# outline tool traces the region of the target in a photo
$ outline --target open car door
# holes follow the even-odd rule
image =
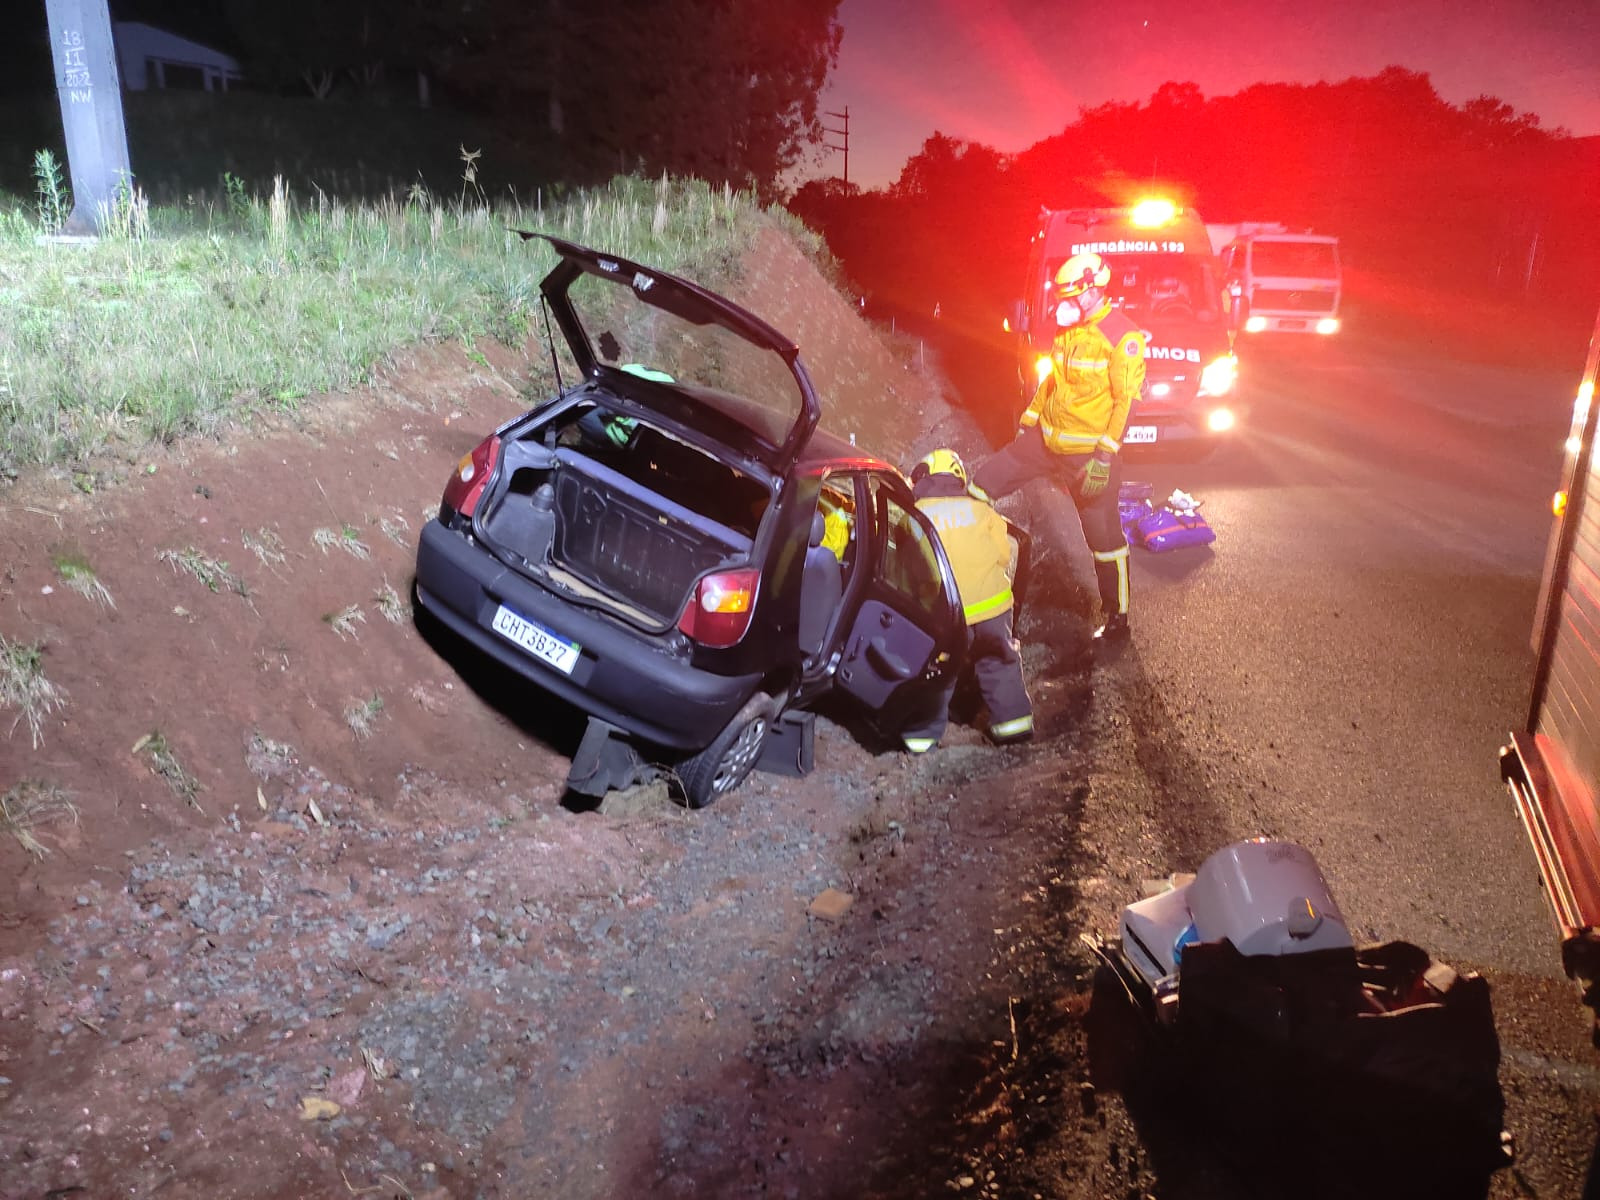
[[[911,491],[903,481],[887,475],[872,476],[872,575],[844,641],[834,684],[875,714],[877,724],[887,732],[897,732],[908,713],[918,712],[942,690],[952,673],[961,670],[966,652],[966,624],[953,573],[931,521],[915,507]]]

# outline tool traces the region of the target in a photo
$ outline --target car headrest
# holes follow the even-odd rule
[[[814,514],[810,534],[809,544],[813,547],[821,546],[826,534],[826,518],[820,507]]]

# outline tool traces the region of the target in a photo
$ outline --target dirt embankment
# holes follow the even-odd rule
[[[548,700],[467,671],[418,635],[408,604],[413,545],[452,465],[498,422],[522,408],[530,357],[441,346],[405,355],[370,389],[320,403],[296,426],[146,453],[87,492],[55,478],[27,479],[0,496],[0,635],[43,648],[43,673],[63,696],[32,741],[26,719],[0,728],[0,792],[70,800],[77,817],[38,827],[42,859],[8,836],[0,858],[0,1198],[80,1188],[89,1196],[521,1196],[926,1194],[934,1185],[991,1190],[922,1146],[916,1112],[952,1119],[945,1097],[1011,1042],[994,934],[1062,882],[1043,867],[1064,816],[1038,805],[1023,860],[999,831],[1006,809],[983,781],[1017,761],[964,734],[922,762],[876,753],[832,722],[821,723],[818,772],[804,781],[760,777],[710,811],[688,815],[648,789],[587,815],[558,805],[576,724]],[[800,340],[824,398],[825,424],[900,462],[961,425],[928,378],[908,371],[785,238],[764,230],[730,292]],[[1084,691],[1076,684],[1042,691],[1041,718],[1076,719]],[[1035,750],[1041,789],[1061,770],[1061,747]],[[842,914],[812,907],[829,889],[855,900]]]

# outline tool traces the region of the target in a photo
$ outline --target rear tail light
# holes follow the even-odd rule
[[[743,568],[709,574],[699,580],[678,624],[678,629],[697,643],[711,647],[726,647],[737,643],[748,629],[759,576],[757,569]]]
[[[500,439],[492,434],[460,460],[446,485],[440,507],[470,518],[493,471],[498,455]]]

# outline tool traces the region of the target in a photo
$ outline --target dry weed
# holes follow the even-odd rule
[[[344,720],[357,739],[364,739],[371,735],[374,725],[384,709],[384,702],[379,694],[374,693],[369,699],[354,702],[347,706],[344,712]]]
[[[374,596],[374,601],[381,615],[391,623],[400,624],[405,622],[409,616],[408,607],[398,592],[386,580]]]
[[[366,617],[358,604],[353,604],[342,610],[325,614],[322,619],[341,639],[349,638],[357,639],[356,625],[366,621]]]
[[[27,721],[33,747],[37,748],[42,740],[43,723],[48,716],[65,705],[66,692],[46,678],[43,669],[43,642],[28,643],[13,642],[0,635],[0,707],[15,708],[18,712],[10,732],[23,720]]]
[[[211,558],[192,546],[180,551],[170,549],[162,551],[158,558],[177,571],[190,574],[214,593],[226,589],[248,599],[250,595],[248,586],[243,579],[232,573],[227,562]]]
[[[162,732],[156,730],[139,739],[132,748],[132,753],[137,756],[142,754],[148,758],[152,772],[164,779],[175,794],[203,814],[204,810],[199,805],[197,797],[201,787],[200,783],[181,766]]]
[[[56,787],[32,780],[24,780],[0,796],[0,827],[15,838],[25,851],[36,859],[43,859],[50,850],[35,836],[35,831],[46,825],[66,820],[77,823],[78,811],[66,792]]]
[[[113,597],[86,559],[78,552],[64,552],[54,556],[54,564],[64,586],[103,607],[116,608]]]

